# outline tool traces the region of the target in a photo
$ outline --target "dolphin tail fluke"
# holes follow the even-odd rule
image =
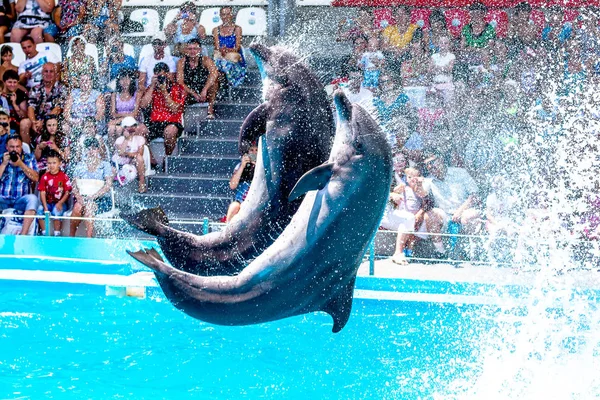
[[[351,313],[355,281],[355,277],[338,295],[330,300],[320,311],[326,312],[333,317],[334,325],[331,331],[336,334],[342,330],[348,321]]]
[[[139,229],[153,236],[160,236],[163,227],[168,226],[169,221],[164,211],[161,207],[154,207],[156,208],[146,209],[134,214],[122,214],[121,217],[130,224]]]
[[[127,251],[128,254],[141,263],[145,265],[154,271],[160,273],[167,274],[173,268],[166,264],[158,252],[154,249],[145,249],[134,252]]]

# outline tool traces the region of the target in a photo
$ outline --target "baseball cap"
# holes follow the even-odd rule
[[[137,122],[135,118],[130,116],[128,116],[124,118],[121,123],[121,126],[125,128],[137,125]]]
[[[10,116],[9,112],[4,108],[0,107],[0,114],[7,115],[5,116]]]

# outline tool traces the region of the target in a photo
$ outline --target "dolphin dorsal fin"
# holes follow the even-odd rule
[[[334,323],[332,330],[333,334],[341,331],[348,321],[351,313],[354,289],[356,277],[354,277],[338,294],[337,296],[330,299],[320,310],[325,312],[332,316]]]
[[[298,181],[290,193],[287,199],[291,202],[309,191],[323,189],[329,181],[332,175],[333,163],[327,163],[316,167],[304,174]]]

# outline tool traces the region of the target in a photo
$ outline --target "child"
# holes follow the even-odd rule
[[[397,215],[403,217],[403,221],[399,224],[395,252],[392,258],[393,262],[400,265],[407,265],[406,255],[411,256],[414,243],[414,231],[417,218],[421,219],[423,215],[423,199],[427,196],[427,192],[423,187],[423,180],[418,169],[412,168],[406,168],[405,173],[408,184],[407,186],[400,185],[394,189],[394,193],[391,197],[393,201],[397,204]],[[421,221],[419,232],[423,232],[424,225]]]
[[[363,70],[363,87],[373,90],[379,86],[379,78],[384,61],[383,53],[379,49],[379,39],[376,37],[371,37],[368,41],[367,50],[362,56],[358,63],[360,68]]]
[[[38,170],[40,173],[40,177],[46,171],[47,165],[47,152],[51,150],[58,152],[63,162],[67,163],[69,159],[69,152],[70,150],[66,139],[62,133],[58,132],[58,120],[56,115],[50,115],[45,119],[41,135],[36,140],[37,144],[34,153],[38,163]]]
[[[59,153],[51,149],[47,154],[47,171],[40,179],[38,187],[41,203],[38,209],[38,215],[42,215],[48,210],[53,216],[58,217],[62,216],[66,210],[65,205],[69,198],[72,188],[71,182],[68,176],[60,169],[62,161]],[[62,222],[57,219],[54,222],[54,236],[60,236],[61,232]],[[45,231],[45,224],[42,218],[39,222],[41,230]]]

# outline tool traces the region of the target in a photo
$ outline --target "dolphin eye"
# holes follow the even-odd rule
[[[355,149],[358,154],[362,154],[364,152],[365,148],[364,143],[359,139],[355,139],[353,145]]]

